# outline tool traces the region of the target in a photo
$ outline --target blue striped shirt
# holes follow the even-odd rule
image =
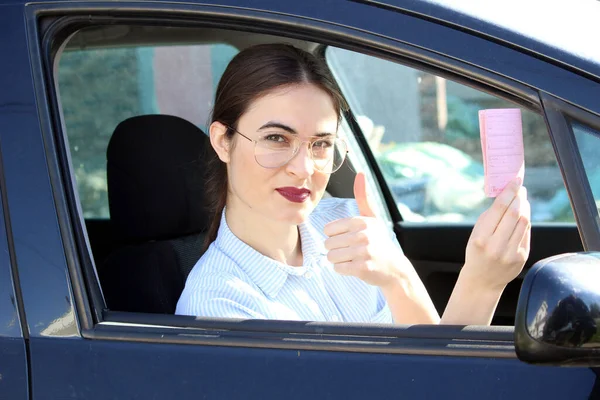
[[[282,320],[392,323],[392,316],[381,290],[362,281],[355,277],[343,276],[335,272],[331,263],[327,260],[324,242],[327,237],[322,230],[328,222],[343,218],[359,215],[357,205],[354,199],[329,198],[321,200],[306,222],[299,225],[304,266],[290,266],[272,259],[261,254],[235,236],[228,227],[223,212],[217,237],[191,271],[176,308],[176,314],[213,317],[272,319]]]

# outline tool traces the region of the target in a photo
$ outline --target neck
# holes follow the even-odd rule
[[[301,266],[303,261],[299,231],[297,226],[266,219],[244,204],[237,204],[228,201],[225,214],[226,221],[230,229],[235,236],[260,253],[282,263],[294,266]]]

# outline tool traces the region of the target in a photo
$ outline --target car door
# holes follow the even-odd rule
[[[27,350],[19,309],[21,300],[13,285],[12,266],[9,248],[7,240],[7,234],[4,222],[4,212],[0,218],[0,246],[2,250],[2,255],[0,261],[0,398],[5,399],[25,400],[29,398],[28,381]],[[5,121],[0,115],[0,126]]]
[[[549,133],[542,112],[489,92],[489,88],[470,86],[464,80],[408,65],[330,46],[323,53],[350,105],[356,121],[353,126],[357,136],[366,138],[366,150],[373,154],[372,169],[380,175],[381,186],[391,200],[388,204],[395,215],[397,234],[404,250],[417,269],[440,313],[442,313],[463,265],[465,247],[474,224],[481,213],[492,205],[493,198],[486,197],[482,189],[484,182],[484,169],[479,128],[478,111],[482,109],[518,109],[522,119],[525,147],[525,185],[532,210],[532,250],[525,270],[539,260],[555,254],[582,250],[582,245]],[[493,320],[493,325],[512,325],[521,281],[521,277],[509,284],[504,293]]]
[[[527,365],[516,360],[510,327],[379,326],[332,323],[295,323],[283,321],[244,321],[126,313],[106,309],[94,269],[94,263],[70,164],[56,91],[53,66],[62,42],[77,29],[91,23],[128,26],[203,27],[260,32],[329,44],[398,61],[409,61],[496,90],[504,96],[511,89],[513,97],[533,108],[540,105],[535,91],[502,77],[514,75],[515,80],[540,83],[517,67],[526,61],[554,75],[563,73],[575,89],[589,84],[587,80],[526,55],[453,28],[410,15],[354,2],[255,2],[233,1],[218,3],[175,3],[81,2],[21,4],[6,8],[5,20],[27,22],[26,26],[14,22],[11,43],[0,42],[2,52],[9,50],[17,65],[31,65],[31,72],[11,75],[18,92],[25,107],[23,117],[11,119],[10,131],[0,129],[0,138],[6,171],[6,193],[29,337],[32,398],[310,398],[454,397],[459,398],[552,397],[585,398],[591,391],[596,375],[586,368],[562,369]],[[451,247],[464,248],[470,227],[407,226],[394,217],[405,252],[416,261],[460,263],[459,249],[439,250],[417,257],[419,234],[441,241],[456,237]],[[399,213],[368,146],[363,142],[364,161],[372,170],[392,216]],[[494,59],[465,59],[477,54],[477,46],[497,46],[512,63],[501,69],[505,61],[489,65]],[[460,38],[460,46],[436,38]],[[476,47],[472,54],[462,54],[463,47]],[[360,130],[350,118],[349,123],[360,139]],[[540,256],[555,249],[539,246]],[[575,232],[576,227],[567,227],[566,232]],[[467,69],[471,63],[482,68]]]
[[[415,5],[415,12],[430,13],[432,18],[447,19],[448,23],[464,24],[463,33],[450,33],[433,26],[427,31],[405,31],[412,21],[403,19],[407,8],[405,2],[387,1],[370,4],[395,13],[403,22],[396,24],[381,24],[380,33],[403,39],[410,37],[411,43],[424,46],[441,54],[476,65],[484,69],[526,84],[521,93],[520,102],[530,96],[534,100],[526,109],[533,110],[541,108],[538,90],[558,94],[587,107],[591,105],[590,88],[583,80],[574,86],[566,85],[572,79],[562,75],[558,78],[542,63],[535,62],[522,64],[514,58],[517,54],[489,42],[467,39],[462,35],[469,30],[479,37],[477,19],[461,18],[449,7],[427,9],[427,1]],[[531,252],[525,270],[539,260],[555,253],[582,251],[581,223],[578,231],[568,203],[569,196],[560,181],[561,175],[557,161],[544,162],[541,150],[555,144],[553,137],[542,138],[536,131],[548,135],[543,115],[532,118],[524,111],[526,155],[526,174],[525,181],[530,197],[540,189],[552,194],[540,203],[532,201],[533,210],[553,210],[550,216],[536,218],[533,214]],[[444,304],[450,293],[464,259],[464,248],[474,223],[465,223],[465,214],[460,210],[454,211],[462,217],[462,222],[449,223],[433,213],[425,216],[425,221],[417,221],[397,214],[397,232],[405,252],[415,265],[437,304]],[[469,132],[469,127],[455,125],[469,121],[452,121],[452,111],[460,115],[465,104],[482,108],[522,107],[508,92],[502,98],[517,102],[504,102],[490,99],[503,84],[480,88],[487,92],[486,100],[464,102],[475,94],[472,82],[461,80],[461,76],[442,74],[434,69],[422,68],[420,79],[435,81],[432,85],[439,95],[433,96],[421,87],[419,93],[430,96],[431,103],[448,98],[454,92],[454,103],[445,104],[446,135]],[[521,279],[517,279],[506,287],[493,322],[512,326]],[[390,184],[391,178],[385,176],[385,160],[379,161],[380,181],[387,181],[389,206],[393,211],[399,200]],[[421,107],[420,114],[423,131],[427,129],[427,118],[431,113]],[[478,138],[471,137],[450,150],[463,147]],[[515,36],[505,32],[500,39],[510,42]],[[447,193],[461,192],[462,188],[446,186]],[[419,68],[410,59],[404,66]],[[442,201],[448,206],[448,196],[441,196]],[[510,91],[517,88],[510,85],[503,89]],[[453,178],[464,181],[464,175]],[[430,188],[428,195],[437,192]],[[392,18],[390,14],[380,18]],[[434,138],[432,142],[444,142]],[[474,69],[471,74],[480,74]],[[499,76],[488,76],[493,80]],[[439,96],[440,89],[445,96]],[[404,33],[394,35],[394,31]],[[570,174],[563,169],[562,174]],[[467,150],[468,156],[474,155]],[[583,221],[590,220],[588,215]]]
[[[0,399],[29,400],[28,364],[28,353],[26,342],[28,335],[24,319],[22,299],[18,283],[19,276],[17,270],[14,249],[10,230],[9,215],[6,205],[6,188],[3,163],[0,156]],[[27,109],[26,102],[26,96],[19,92],[18,79],[13,78],[26,76],[27,64],[0,62],[0,85],[3,89],[0,93],[0,132],[10,132],[14,135],[17,121]],[[22,18],[13,19],[13,11],[17,10],[22,16],[22,7],[3,3],[0,7],[0,48],[5,56],[19,51],[18,44],[12,40],[16,32],[23,31]]]

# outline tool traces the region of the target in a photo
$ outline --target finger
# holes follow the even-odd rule
[[[343,234],[348,232],[355,231],[363,230],[367,228],[367,223],[364,218],[356,217],[350,217],[348,218],[344,218],[333,221],[325,225],[323,232],[330,237],[337,235]]]
[[[356,272],[354,271],[356,270],[355,265],[356,264],[351,261],[347,262],[335,263],[333,266],[334,270],[341,275],[350,276],[354,276]]]
[[[529,202],[525,200],[522,207],[522,214],[518,222],[518,224],[509,240],[509,248],[512,249],[522,248],[528,252],[529,250],[530,239],[531,229],[531,207]]]
[[[530,249],[531,235],[531,222],[529,221],[525,234],[522,240],[521,239],[520,247],[529,254]]]
[[[529,234],[531,226],[529,222],[526,218],[520,218],[514,231],[508,243],[507,250],[513,252],[519,252],[523,250],[528,252],[529,246],[528,240],[524,240]],[[525,246],[522,245],[524,242]]]
[[[368,244],[368,237],[365,231],[360,231],[356,232],[352,231],[330,237],[324,241],[325,249],[330,250],[348,247],[361,244],[365,245]]]
[[[522,181],[518,177],[507,186],[495,200],[490,208],[483,213],[475,225],[472,234],[473,237],[478,238],[486,238],[491,236],[494,232],[507,209],[518,192],[521,186]]]
[[[524,203],[527,202],[525,188],[522,187],[519,191],[519,194],[515,197],[510,205],[505,212],[490,240],[490,245],[499,248],[504,248],[508,243],[521,217],[525,211]]]
[[[360,172],[355,176],[354,187],[354,194],[358,207],[361,216],[370,217],[375,217],[375,214],[371,205],[367,194],[366,181],[366,177],[364,173]]]
[[[362,254],[361,253],[361,248],[354,246],[348,247],[335,249],[328,251],[327,256],[328,261],[334,264],[353,261],[361,259]]]

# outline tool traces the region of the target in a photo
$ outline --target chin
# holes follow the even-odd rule
[[[304,204],[292,205],[276,210],[277,219],[282,222],[286,222],[290,224],[297,225],[304,223],[314,208],[314,204],[310,203],[302,203]]]

